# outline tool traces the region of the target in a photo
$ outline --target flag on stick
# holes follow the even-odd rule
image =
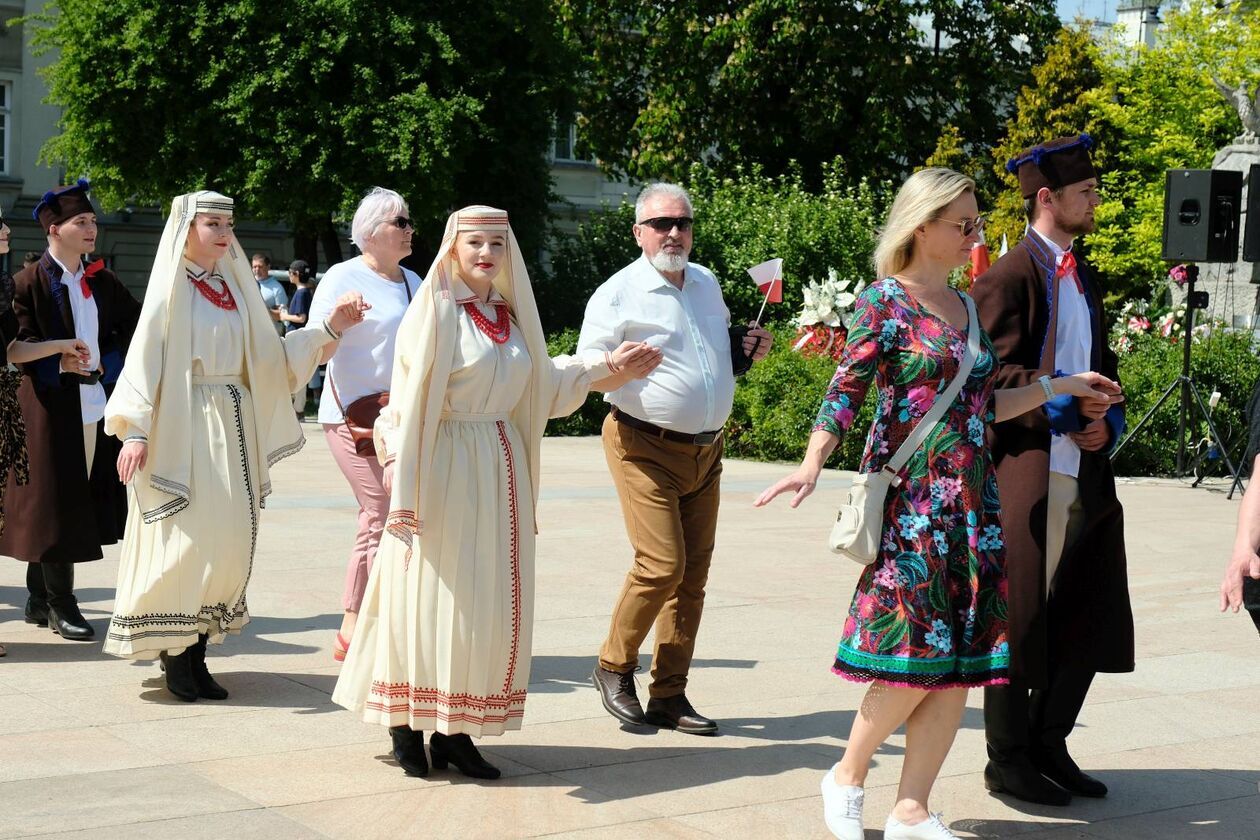
[[[969,281],[973,282],[989,269],[991,264],[989,252],[982,231],[978,240],[972,248],[970,254],[970,265],[967,273]]]
[[[766,261],[750,268],[747,272],[757,284],[759,289],[765,296],[756,321],[759,325],[767,303],[782,303],[782,258],[777,258]]]

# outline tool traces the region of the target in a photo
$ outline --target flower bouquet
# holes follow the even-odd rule
[[[798,337],[792,349],[807,355],[827,356],[838,361],[843,351],[847,334],[847,320],[858,295],[866,285],[864,281],[841,280],[834,269],[828,269],[827,278],[821,281],[810,280],[803,289],[804,304],[796,320]]]

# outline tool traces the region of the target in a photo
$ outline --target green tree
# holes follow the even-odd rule
[[[931,152],[944,124],[954,124],[968,144],[989,145],[996,141],[1012,97],[1059,26],[1051,0],[920,0],[873,3],[856,0],[698,0],[682,5],[667,0],[555,0],[565,27],[584,54],[576,99],[589,146],[609,170],[639,179],[684,179],[692,162],[719,159],[723,166],[759,164],[768,175],[784,174],[795,160],[809,184],[820,183],[822,166],[840,155],[851,175],[879,180],[900,176]]]
[[[546,149],[553,114],[567,103],[567,51],[546,0],[507,0],[470,6],[432,2],[390,4],[335,0],[293,0],[280,6],[261,0],[110,0],[58,0],[42,13],[28,17],[38,50],[57,52],[46,73],[51,102],[62,107],[61,133],[47,143],[42,159],[93,178],[96,197],[108,208],[130,201],[165,206],[173,194],[212,187],[236,198],[251,216],[291,223],[310,258],[320,236],[329,263],[341,257],[334,221],[345,218],[366,189],[376,183],[396,189],[409,200],[420,245],[435,246],[450,207],[477,202],[509,208],[524,249],[533,254],[543,241],[550,186]]]
[[[1237,113],[1218,93],[1211,78],[1215,75],[1228,83],[1260,84],[1260,14],[1244,13],[1239,3],[1220,9],[1210,0],[1194,0],[1187,7],[1169,13],[1154,46],[1104,65],[1105,85],[1111,96],[1091,98],[1090,109],[1109,139],[1110,162],[1102,176],[1105,200],[1096,212],[1097,230],[1085,238],[1094,264],[1108,277],[1112,298],[1145,296],[1154,284],[1163,280],[1169,267],[1161,256],[1165,171],[1171,168],[1209,168],[1215,152],[1242,130]]]
[[[1053,138],[1087,132],[1096,140],[1093,156],[1097,168],[1106,168],[1109,139],[1091,105],[1105,95],[1102,54],[1087,27],[1081,24],[1061,29],[1046,51],[1044,61],[1032,70],[1032,82],[1019,91],[1015,116],[1007,123],[1004,137],[990,155],[992,171],[1001,187],[992,197],[989,240],[996,244],[1004,234],[1012,244],[1022,237],[1026,219],[1016,177],[1005,170],[1005,163],[1027,148]]]

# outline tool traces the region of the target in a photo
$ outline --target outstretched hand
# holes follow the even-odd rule
[[[818,478],[818,472],[802,466],[789,475],[762,491],[753,502],[754,507],[764,506],[781,494],[787,492],[795,492],[789,503],[790,508],[795,508],[814,491]]]
[[[351,291],[340,296],[328,317],[328,325],[337,333],[341,333],[363,321],[365,311],[372,309],[371,305],[365,302],[360,292],[356,291]]]
[[[88,346],[82,339],[74,338],[56,341],[55,343],[61,356],[60,364],[61,370],[78,373],[85,373],[90,371],[90,364],[91,352]]]

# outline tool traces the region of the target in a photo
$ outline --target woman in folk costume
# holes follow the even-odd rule
[[[661,361],[660,351],[642,343],[624,343],[611,353],[596,351],[587,356],[549,358],[528,275],[505,211],[474,205],[451,215],[437,256],[403,320],[397,339],[390,403],[376,424],[377,451],[392,495],[385,530],[347,657],[332,700],[390,728],[394,756],[409,775],[427,775],[422,729],[431,729],[430,750],[437,769],[453,762],[467,776],[493,779],[500,773],[477,752],[470,736],[498,735],[521,727],[530,667],[535,519],[541,440],[548,419],[575,411],[591,389],[606,390],[646,375]]]
[[[232,228],[233,200],[204,190],[174,199],[146,292],[142,315],[118,384],[106,407],[106,431],[124,441],[118,464],[119,477],[133,490],[121,555],[115,607],[104,648],[106,653],[132,659],[162,658],[168,689],[181,700],[224,699],[228,694],[209,674],[205,662],[207,640],[219,643],[250,621],[245,596],[253,561],[260,509],[271,488],[269,467],[300,449],[305,440],[292,408],[290,394],[306,381],[341,333],[362,318],[361,301],[348,296],[325,322],[278,337]]]

